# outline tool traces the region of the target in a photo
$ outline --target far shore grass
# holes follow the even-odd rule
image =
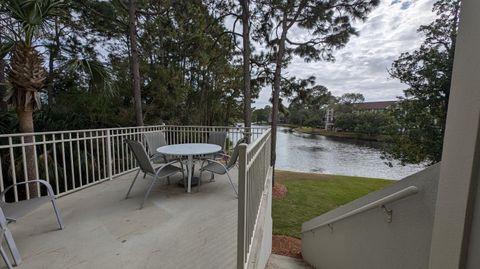
[[[273,198],[272,206],[273,228],[273,234],[290,236],[300,238],[300,232],[302,223],[365,195],[389,185],[395,182],[391,180],[368,178],[332,175],[286,171],[277,171],[275,173],[275,180],[287,187],[288,191],[285,197],[281,198]]]
[[[365,134],[350,132],[340,132],[328,131],[320,128],[306,127],[295,127],[297,128],[293,128],[298,132],[310,134],[315,134],[324,136],[329,137],[343,138],[354,139],[364,140],[371,141],[376,141],[380,142],[385,141],[387,137],[383,135],[378,135],[372,136]]]

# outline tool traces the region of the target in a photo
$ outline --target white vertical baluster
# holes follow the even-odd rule
[[[100,159],[100,155],[99,132],[97,129],[95,132],[96,150],[97,169],[97,180],[101,180],[102,178],[101,172]]]
[[[61,141],[62,153],[63,169],[64,185],[64,189],[65,193],[68,189],[67,178],[67,168],[65,154],[65,150],[64,133],[61,133]]]
[[[25,142],[23,134],[21,137],[21,141],[22,147],[21,145],[22,157],[24,174],[24,181],[28,181],[28,175],[26,157],[25,146]],[[26,198],[27,200],[30,199],[30,189],[28,183],[26,186],[25,184],[26,192]]]
[[[46,175],[46,181],[50,183],[49,173],[48,164],[48,155],[47,146],[46,135],[44,134],[42,135],[43,151],[44,164],[44,168]]]
[[[15,160],[13,147],[12,138],[13,137],[9,137],[8,140],[9,141],[10,157],[11,167],[13,184],[15,185],[17,183],[16,172]],[[18,202],[18,190],[17,186],[14,186],[14,196],[15,202]]]
[[[69,132],[69,141],[70,159],[71,170],[72,184],[72,189],[74,189],[76,188],[75,179],[74,159],[73,149],[72,136],[72,132]]]
[[[80,141],[80,132],[76,132],[77,148],[77,156],[78,162],[79,180],[79,186],[82,187],[83,185],[83,176],[82,171],[81,158]]]
[[[111,134],[111,130],[109,128],[107,131],[107,164],[108,174],[109,180],[112,180],[112,172],[113,168],[112,155]]]
[[[83,134],[84,150],[84,156],[85,168],[86,180],[86,184],[87,186],[90,182],[89,177],[89,170],[87,154],[87,134],[84,130]]]
[[[58,166],[57,156],[56,145],[56,139],[55,134],[52,134],[52,142],[53,152],[54,162],[53,160],[54,165],[55,179],[56,194],[59,194],[59,183]]]
[[[36,137],[37,136],[33,135],[33,141],[34,147],[33,145],[34,151],[34,157],[35,169],[36,177],[34,178],[38,179],[40,178],[39,174],[38,159],[37,154],[36,141]],[[40,189],[40,184],[36,184],[37,188],[37,197],[39,197],[41,196]]]
[[[93,131],[91,131],[89,132],[90,150],[90,154],[91,168],[92,178],[92,182],[95,182],[95,163],[94,159],[93,142]]]

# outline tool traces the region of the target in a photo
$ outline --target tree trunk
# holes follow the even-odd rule
[[[60,36],[58,24],[58,20],[59,19],[55,18],[54,23],[54,45],[53,43],[50,49],[48,64],[48,74],[46,86],[47,86],[48,104],[50,105],[54,104],[54,75],[55,77],[54,70],[54,64],[55,60],[58,56],[58,53],[60,49]]]
[[[131,59],[130,63],[132,76],[132,85],[134,101],[135,123],[138,126],[143,126],[142,104],[141,95],[140,79],[139,62],[138,46],[137,41],[136,14],[137,8],[136,4],[136,0],[130,0],[128,14],[129,12],[129,35],[131,55]]]
[[[243,42],[243,69],[244,91],[244,128],[250,132],[252,131],[247,129],[251,127],[251,119],[252,115],[251,102],[251,83],[250,60],[251,53],[250,46],[250,32],[249,21],[250,17],[249,4],[249,0],[242,0],[240,1],[242,8],[242,16],[243,30],[242,34]],[[250,143],[251,134],[246,135],[247,143]]]
[[[7,109],[7,105],[5,101],[3,100],[5,95],[5,89],[6,89],[3,83],[5,83],[5,62],[3,58],[1,58],[0,61],[0,111],[6,111]]]
[[[278,50],[276,54],[274,78],[272,98],[272,118],[271,127],[272,131],[271,144],[271,164],[275,170],[276,154],[276,150],[277,130],[279,110],[279,103],[280,89],[282,66],[285,49],[285,44],[287,32],[288,30],[286,20],[286,14],[284,14],[283,27],[281,37],[278,46]],[[275,181],[273,176],[272,185],[274,185]]]
[[[20,132],[24,133],[34,133],[33,114],[33,106],[30,104],[28,108],[22,107],[17,107],[16,111],[18,116]],[[29,181],[37,179],[36,171],[35,166],[35,153],[34,146],[30,145],[31,146],[25,146],[25,154],[27,173],[25,180]],[[38,193],[36,183],[32,183],[28,185],[30,197],[37,197]],[[24,143],[33,143],[33,136],[29,135],[24,136]]]
[[[0,111],[6,111],[7,109],[7,105],[5,101],[3,100],[5,95],[5,91],[6,87],[2,84],[5,83],[6,74],[5,73],[5,62],[4,58],[0,58]],[[0,45],[2,45],[2,41],[0,36]]]

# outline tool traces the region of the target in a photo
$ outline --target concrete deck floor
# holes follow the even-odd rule
[[[204,175],[204,180],[199,192],[194,187],[189,195],[172,180],[172,185],[158,184],[153,190],[149,199],[142,210],[137,209],[147,188],[148,180],[139,180],[134,187],[129,199],[125,201],[124,196],[134,175],[131,173],[107,182],[102,183],[58,199],[58,203],[65,223],[65,229],[59,231],[52,207],[48,204],[10,225],[13,234],[24,262],[17,268],[198,268],[236,268],[237,201],[226,176],[216,176],[216,182],[208,182],[209,175]],[[231,171],[232,177],[236,179],[237,171]]]

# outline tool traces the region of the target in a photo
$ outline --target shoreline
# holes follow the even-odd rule
[[[322,136],[335,138],[359,140],[375,142],[386,142],[386,137],[382,135],[374,136],[370,136],[365,134],[350,132],[339,132],[327,131],[323,129],[308,127],[289,127],[291,128],[295,131],[299,133],[318,135],[322,135]]]
[[[401,180],[399,179],[385,178],[381,178],[364,176],[348,175],[338,174],[334,174],[318,172],[307,171],[293,170],[279,168],[275,168],[275,173],[278,173],[284,175],[302,176],[309,177],[314,177],[318,179],[329,179],[333,177],[338,177],[356,179],[378,180],[383,180],[395,182]]]

